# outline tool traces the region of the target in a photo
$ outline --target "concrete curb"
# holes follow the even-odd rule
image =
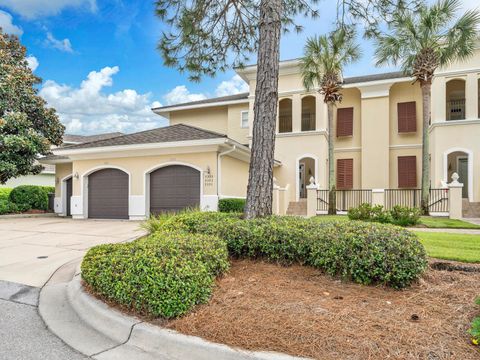
[[[125,315],[90,295],[86,292],[81,283],[80,277],[77,273],[69,283],[48,284],[41,290],[39,312],[50,330],[72,347],[86,355],[99,360],[136,359],[147,360],[154,359],[229,360],[287,360],[300,359],[284,354],[269,352],[254,352],[235,349],[221,344],[212,343],[200,338],[186,335],[145,323],[137,318]]]
[[[25,218],[53,218],[58,217],[57,214],[53,213],[41,213],[39,214],[14,214],[4,215],[0,215],[0,219],[6,219]]]

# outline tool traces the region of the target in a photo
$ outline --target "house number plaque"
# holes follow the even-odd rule
[[[214,185],[214,175],[210,174],[205,174],[204,177],[204,187],[213,187]]]

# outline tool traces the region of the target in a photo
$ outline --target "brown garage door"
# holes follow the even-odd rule
[[[200,206],[200,172],[190,167],[178,165],[173,165],[158,169],[150,174],[150,214],[156,214],[170,212],[176,212],[185,208]]]
[[[128,187],[128,174],[118,169],[104,169],[92,173],[88,178],[88,218],[111,219],[128,219],[128,198],[129,194]]]

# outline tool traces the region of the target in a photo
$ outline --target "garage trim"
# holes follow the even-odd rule
[[[129,211],[130,214],[130,209],[131,187],[131,173],[124,168],[114,165],[102,165],[90,169],[83,174],[81,178],[81,197],[83,201],[82,208],[83,206],[83,218],[88,219],[88,176],[93,173],[100,170],[107,169],[115,169],[120,170],[128,175],[128,189]]]
[[[62,206],[59,210],[61,216],[67,216],[67,180],[71,179],[73,176],[73,174],[69,174],[60,180],[61,188],[60,186],[61,192],[60,196],[61,198],[61,202]]]
[[[192,168],[200,172],[200,207],[203,208],[203,200],[204,194],[203,183],[204,173],[203,169],[195,165],[188,163],[175,161],[173,162],[167,162],[160,164],[154,166],[154,167],[150,168],[144,172],[144,183],[145,205],[145,212],[147,219],[150,215],[150,174],[155,171],[161,168],[176,165],[184,166]]]

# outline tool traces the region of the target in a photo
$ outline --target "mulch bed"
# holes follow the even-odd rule
[[[322,359],[457,359],[461,360],[480,359],[480,349],[472,345],[466,332],[473,317],[480,313],[473,300],[480,295],[480,273],[473,271],[444,271],[429,269],[419,283],[406,290],[398,291],[382,287],[362,286],[333,279],[312,268],[300,266],[283,267],[256,261],[242,260],[232,262],[230,273],[217,281],[217,287],[209,304],[197,307],[194,312],[180,319],[169,321],[155,320],[151,322],[191,335],[199,336],[208,340],[246,349],[284,352],[294,355]]]

